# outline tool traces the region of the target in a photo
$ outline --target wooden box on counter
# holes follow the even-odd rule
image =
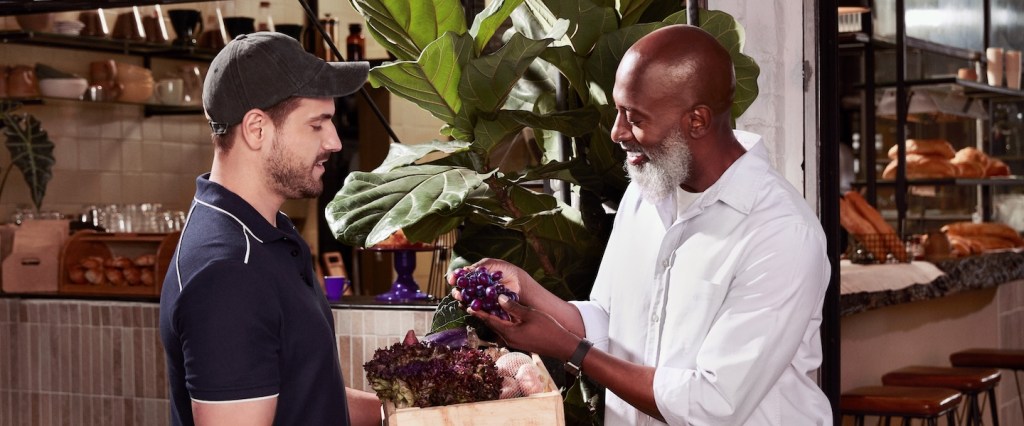
[[[565,426],[563,402],[561,394],[554,384],[543,363],[537,355],[533,355],[534,362],[539,366],[548,386],[546,391],[523,397],[425,408],[407,408],[397,409],[390,401],[383,404],[387,426],[430,426],[434,425],[465,426]]]
[[[163,281],[181,232],[165,233],[103,233],[92,231],[80,231],[71,236],[65,245],[61,257],[61,263],[59,293],[71,295],[120,296],[148,296],[159,297]]]

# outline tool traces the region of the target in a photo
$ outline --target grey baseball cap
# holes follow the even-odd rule
[[[249,34],[240,35],[226,45],[211,62],[204,84],[203,93],[203,106],[209,119],[214,134],[226,134],[228,128],[241,122],[245,114],[253,108],[267,109],[290,97],[326,98],[343,96],[353,93],[362,87],[368,76],[369,62],[327,62],[305,51],[294,38],[281,33],[263,31]]]

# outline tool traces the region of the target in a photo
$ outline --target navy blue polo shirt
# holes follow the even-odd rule
[[[172,425],[192,425],[191,400],[214,402],[278,397],[274,425],[349,425],[345,391],[338,356],[331,310],[313,272],[310,250],[284,213],[277,213],[277,227],[272,226],[247,202],[222,186],[209,180],[209,173],[197,178],[197,190],[175,254],[170,263],[163,285],[160,306],[160,331],[167,359]]]

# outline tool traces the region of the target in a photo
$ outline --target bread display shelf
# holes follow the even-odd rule
[[[62,253],[59,286],[59,293],[71,295],[124,296],[159,296],[163,280],[177,244],[179,233],[100,233],[93,231],[78,231],[68,240]]]

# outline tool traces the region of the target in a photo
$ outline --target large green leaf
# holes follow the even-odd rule
[[[569,21],[567,36],[574,51],[581,55],[587,55],[595,44],[601,34],[614,31],[618,28],[618,18],[613,8],[599,6],[588,0],[569,1],[559,0],[527,0],[527,6],[532,13],[515,14],[512,18],[524,21],[519,23],[519,27],[543,28],[551,24],[553,18],[560,18]],[[528,23],[529,20],[537,20],[532,24]]]
[[[31,193],[32,200],[36,210],[40,209],[45,195],[47,186],[52,176],[52,168],[55,163],[54,151],[54,144],[48,137],[47,132],[43,131],[39,120],[29,114],[18,114],[8,109],[2,114],[3,132],[6,137],[5,145],[10,153],[12,164],[20,170]],[[6,175],[11,169],[7,169],[4,176],[4,183],[6,182]],[[0,191],[4,184],[0,184]]]
[[[463,141],[442,141],[434,140],[430,142],[418,144],[401,144],[395,143],[391,144],[387,156],[379,167],[373,170],[373,172],[380,173],[392,171],[396,168],[412,164],[426,156],[435,153],[451,154],[468,150],[471,144]]]
[[[402,61],[376,67],[369,72],[369,80],[374,87],[384,86],[393,93],[415,103],[446,123],[453,125],[457,124],[456,118],[462,108],[462,98],[459,93],[459,83],[464,65],[469,62],[472,55],[472,39],[467,35],[459,35],[449,32],[427,46],[416,62]]]
[[[442,0],[420,1],[398,0],[350,0],[353,6],[366,20],[369,31],[373,37],[399,60],[414,61],[427,46],[446,32],[453,32],[460,35],[466,33],[464,11],[459,0]]]
[[[460,208],[466,196],[488,176],[479,174],[470,169],[428,165],[420,165],[400,168],[387,173],[375,173],[355,172],[350,174],[342,188],[326,208],[326,218],[329,226],[337,239],[350,245],[361,246],[371,246],[387,238],[395,232],[419,221],[429,214],[453,212]]]
[[[495,53],[471,60],[466,67],[459,84],[459,93],[466,105],[472,105],[475,109],[484,113],[493,113],[504,104],[506,97],[527,68],[552,40],[550,38],[539,40],[530,39],[518,34],[514,34],[507,44]]]
[[[638,40],[656,29],[666,25],[662,23],[649,23],[630,26],[611,33],[606,34],[598,40],[591,55],[587,60],[584,66],[594,85],[590,89],[594,102],[605,104],[612,104],[611,95],[614,84],[615,74],[619,63],[627,50]]]
[[[473,36],[475,43],[475,51],[478,55],[482,51],[494,34],[494,33],[510,15],[524,0],[493,0],[481,13],[476,16],[468,33]]]
[[[590,99],[590,94],[588,90],[589,83],[587,82],[584,70],[585,57],[578,55],[568,46],[550,47],[544,50],[540,57],[543,61],[551,64],[556,67],[561,74],[565,77],[571,87],[580,98],[582,103],[589,103]]]
[[[649,5],[652,3],[652,0],[617,0],[617,7],[620,17],[620,26],[623,27],[633,25],[639,22],[640,18]]]
[[[712,35],[728,50],[734,65],[736,83],[734,101],[732,106],[731,115],[734,120],[743,114],[756,98],[759,92],[757,81],[759,73],[759,68],[753,58],[742,53],[745,39],[745,31],[741,24],[726,12],[701,9],[699,13],[700,27]],[[687,17],[684,11],[665,18],[665,23],[687,23]]]
[[[538,58],[530,64],[522,76],[513,87],[506,99],[503,109],[524,110],[545,113],[555,111],[557,102],[555,98],[557,82],[552,78],[557,76],[557,72],[553,72],[553,66],[546,61]]]

